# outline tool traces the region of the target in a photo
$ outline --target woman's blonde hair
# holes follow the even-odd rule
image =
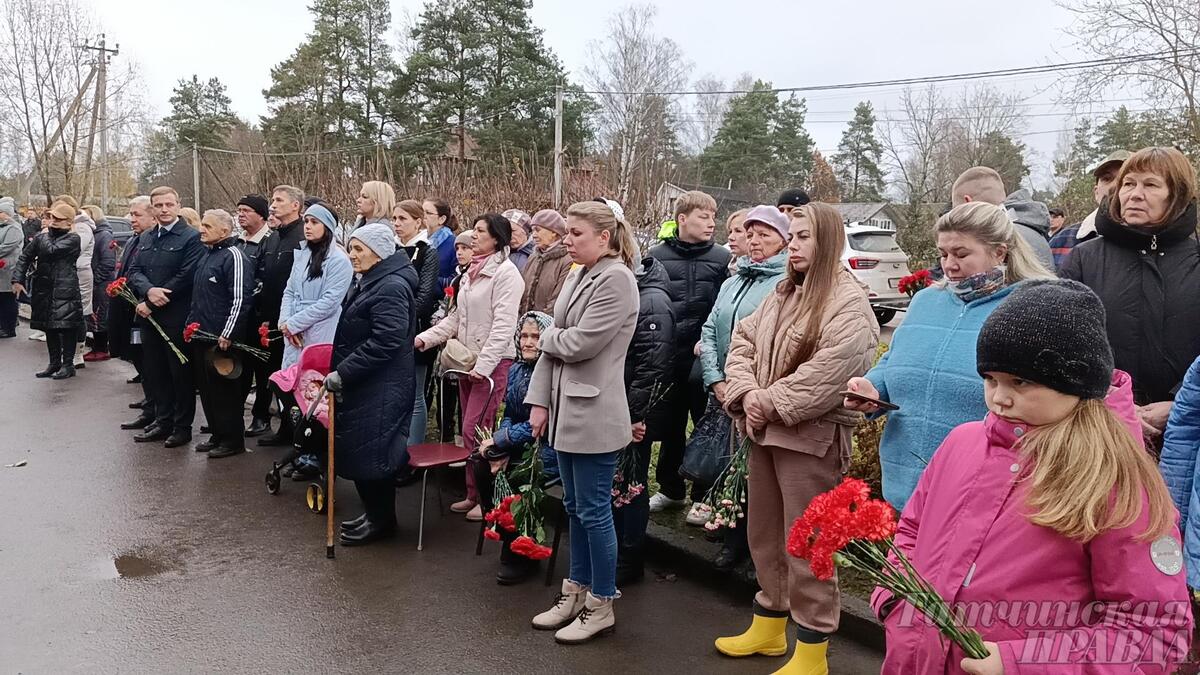
[[[1026,503],[1031,512],[1030,522],[1049,528],[1072,540],[1085,543],[1106,531],[1130,526],[1141,516],[1143,494],[1148,500],[1149,524],[1139,536],[1145,542],[1167,534],[1176,522],[1174,506],[1156,465],[1145,449],[1101,399],[1082,400],[1067,418],[1055,424],[1036,429],[1022,439],[1019,448],[1032,467],[1028,478],[1030,486]]]
[[[362,184],[361,192],[374,201],[375,205],[375,210],[367,220],[390,219],[396,205],[396,200],[393,188],[387,183],[380,181],[368,181]]]
[[[795,285],[803,287],[799,316],[806,317],[795,367],[808,360],[816,350],[819,339],[827,301],[832,295],[842,271],[841,256],[846,242],[843,218],[838,210],[827,204],[819,202],[811,202],[792,210],[790,219],[804,219],[809,222],[815,242],[815,255],[807,272],[799,273],[788,263],[788,277]]]
[[[624,220],[618,219],[612,209],[605,204],[595,201],[583,201],[571,205],[567,211],[567,216],[574,216],[587,221],[598,234],[607,230],[610,234],[608,255],[618,256],[626,266],[632,270],[640,254],[640,250],[629,225]]]
[[[91,204],[82,206],[82,210],[87,213],[94,223],[99,224],[105,219],[105,215],[100,207],[96,205],[89,205]]]
[[[970,236],[990,247],[1007,246],[1007,251],[1004,263],[1006,267],[1006,283],[1011,284],[1030,279],[1054,279],[1055,275],[1040,262],[1032,248],[1019,233],[1004,208],[986,202],[974,201],[956,206],[937,220],[934,227],[935,234],[954,232]]]
[[[397,203],[392,212],[398,209],[405,211],[408,215],[418,221],[418,230],[425,230],[427,229],[423,219],[424,215],[423,205],[417,200],[407,199]]]
[[[199,229],[201,222],[200,214],[194,209],[190,207],[182,207],[179,211],[179,216],[183,218],[188,225],[194,229]]]

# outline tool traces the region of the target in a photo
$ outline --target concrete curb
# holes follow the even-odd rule
[[[720,547],[707,541],[700,529],[693,535],[657,523],[652,519],[648,527],[646,537],[646,552],[648,559],[669,567],[680,575],[719,588],[733,596],[744,600],[752,596],[759,588],[745,576],[737,571],[723,572],[714,568],[713,559]],[[844,592],[841,596],[842,611],[840,627],[838,633],[866,646],[882,651],[885,647],[883,628],[877,620],[867,601]]]

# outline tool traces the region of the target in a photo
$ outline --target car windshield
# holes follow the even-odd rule
[[[900,252],[901,250],[893,235],[885,233],[862,233],[858,234],[850,234],[848,238],[850,243],[851,248],[857,251],[878,253],[891,252]]]

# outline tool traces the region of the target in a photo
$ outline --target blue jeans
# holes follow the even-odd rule
[[[616,581],[617,543],[611,504],[611,492],[619,451],[597,454],[557,453],[565,493],[564,506],[570,518],[570,563],[569,580],[583,586],[590,586],[593,595],[603,600],[617,597]]]
[[[425,384],[429,365],[417,363],[416,366],[414,379],[416,383],[416,389],[410,426],[410,432],[408,436],[409,444],[413,445],[425,443],[427,429],[428,413]],[[406,467],[409,459],[408,450],[404,450],[402,457],[401,467]]]

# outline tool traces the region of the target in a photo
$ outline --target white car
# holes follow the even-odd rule
[[[846,244],[842,256],[842,262],[862,282],[869,287],[869,298],[878,320],[881,325],[891,321],[899,308],[908,307],[909,296],[897,289],[900,279],[910,274],[907,255],[896,242],[895,231],[852,224],[846,227]]]

